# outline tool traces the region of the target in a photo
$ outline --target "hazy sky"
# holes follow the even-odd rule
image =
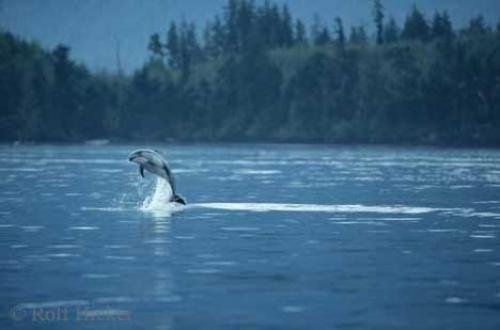
[[[59,43],[71,45],[74,58],[87,64],[94,69],[116,70],[116,44],[120,44],[122,62],[127,71],[133,70],[141,65],[147,57],[147,43],[150,35],[156,31],[164,34],[170,21],[183,18],[203,24],[221,10],[227,0],[0,0],[2,4],[0,15],[0,27],[14,32],[28,39],[36,39],[44,46],[53,47]],[[489,23],[496,23],[500,18],[500,0],[383,0],[387,13],[402,21],[414,1],[423,10],[430,15],[436,10],[448,10],[457,25],[463,25],[472,16],[483,14]],[[294,16],[298,16],[309,22],[315,13],[319,14],[325,22],[331,22],[335,16],[341,16],[347,25],[362,24],[371,27],[371,0],[280,0],[279,3],[288,2]]]

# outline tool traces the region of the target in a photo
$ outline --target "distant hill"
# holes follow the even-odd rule
[[[75,57],[94,69],[116,70],[117,50],[120,47],[121,61],[127,71],[138,68],[148,56],[146,49],[147,40],[152,33],[165,31],[169,20],[183,18],[196,21],[199,25],[220,11],[227,0],[149,0],[145,1],[131,0],[43,0],[25,0],[21,1],[3,1],[0,14],[0,26],[26,38],[39,40],[46,47],[53,47],[62,42],[71,46]],[[383,0],[388,16],[393,15],[400,23],[414,2],[429,16],[436,10],[448,10],[456,26],[462,26],[473,16],[483,14],[489,24],[496,24],[500,17],[500,0]],[[346,24],[365,24],[368,29],[372,27],[370,19],[372,0],[289,0],[288,3],[293,13],[310,23],[314,14],[318,13],[325,22],[332,22],[335,16],[341,16]]]

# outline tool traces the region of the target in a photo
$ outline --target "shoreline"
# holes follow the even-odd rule
[[[91,140],[89,141],[31,141],[27,142],[13,141],[1,141],[0,146],[14,148],[24,146],[76,146],[99,147],[139,145],[160,145],[193,146],[197,145],[204,146],[216,145],[217,146],[239,146],[243,145],[270,146],[280,146],[328,147],[344,147],[364,148],[368,147],[381,148],[392,148],[396,149],[403,148],[449,149],[464,150],[470,149],[479,150],[500,150],[500,144],[444,144],[435,143],[431,144],[421,143],[403,143],[363,142],[317,142],[295,141],[255,140],[257,141],[239,140],[223,140],[211,141],[189,140],[171,140],[167,141],[155,140],[145,141],[147,140],[110,140],[104,143],[95,143]]]

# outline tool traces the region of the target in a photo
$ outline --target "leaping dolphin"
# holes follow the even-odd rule
[[[176,194],[175,180],[174,179],[173,174],[168,166],[167,162],[165,161],[159,153],[153,150],[145,149],[141,149],[132,152],[129,156],[129,161],[135,163],[139,165],[139,171],[141,176],[144,177],[144,170],[156,175],[166,180],[169,184],[172,190],[172,196],[170,200],[172,202],[176,202],[181,204],[186,205],[185,200],[180,196]]]

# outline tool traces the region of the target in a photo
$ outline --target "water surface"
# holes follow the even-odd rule
[[[136,166],[127,162],[127,153],[140,146],[1,146],[0,235],[0,329],[56,329],[104,328],[137,329],[259,329],[425,329],[498,329],[500,325],[500,152],[488,150],[449,150],[412,148],[263,145],[160,145],[155,147],[166,155],[176,175],[178,187],[190,204],[184,208],[171,208],[162,204],[162,188],[150,174],[140,180]]]

